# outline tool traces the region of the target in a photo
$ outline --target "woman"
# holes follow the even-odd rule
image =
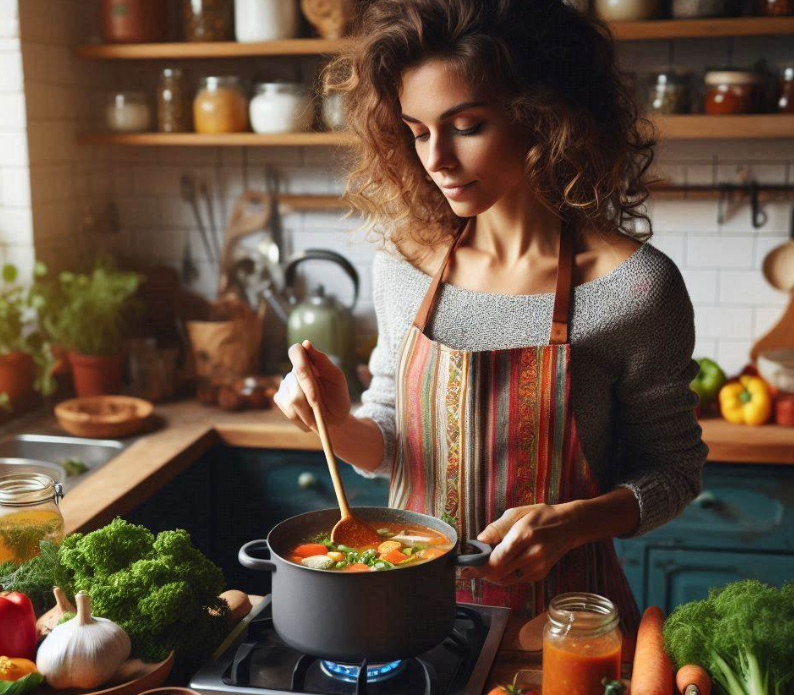
[[[594,591],[616,602],[627,631],[635,630],[639,614],[613,548],[612,538],[638,536],[676,517],[699,491],[706,450],[694,413],[693,309],[677,266],[635,231],[637,220],[651,226],[643,207],[655,143],[621,79],[607,27],[556,0],[374,0],[359,17],[351,55],[341,57],[329,70],[328,85],[346,93],[349,124],[358,137],[358,162],[348,181],[347,199],[368,217],[368,227],[388,230],[374,264],[374,298],[380,336],[369,365],[374,379],[353,416],[344,375],[307,342],[289,349],[293,368],[277,394],[276,403],[301,430],[316,429],[310,402],[323,405],[337,454],[364,475],[390,476],[390,505],[437,516],[456,526],[461,537],[475,537],[496,546],[487,567],[460,575],[457,600],[509,606],[530,616],[544,610],[553,596],[564,591]]]

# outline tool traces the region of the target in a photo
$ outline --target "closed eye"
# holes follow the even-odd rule
[[[457,135],[464,136],[470,136],[474,135],[480,131],[482,127],[482,122],[468,129],[461,129],[453,128],[453,132]],[[418,135],[414,136],[414,141],[425,141],[430,133],[425,132]]]

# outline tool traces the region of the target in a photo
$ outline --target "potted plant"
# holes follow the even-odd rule
[[[55,342],[65,350],[72,369],[75,390],[78,396],[89,396],[115,394],[121,392],[124,360],[122,349],[130,312],[135,308],[134,296],[142,278],[137,273],[120,271],[105,261],[95,267],[91,274],[61,273],[51,301],[47,305],[44,326]]]
[[[18,269],[12,264],[5,264],[1,270],[2,284],[0,291],[0,406],[5,410],[13,409],[16,404],[29,398],[36,388],[45,396],[53,392],[52,366],[53,360],[49,345],[38,328],[38,313],[45,301],[40,282],[48,270],[42,263],[35,263],[32,283],[26,287],[18,282]]]

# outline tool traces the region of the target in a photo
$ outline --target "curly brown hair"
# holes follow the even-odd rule
[[[421,245],[433,245],[453,234],[459,220],[418,159],[411,131],[402,120],[399,96],[402,72],[432,59],[445,59],[472,86],[505,106],[514,123],[528,127],[532,143],[524,157],[527,180],[542,205],[580,227],[582,223],[598,231],[616,230],[642,241],[652,236],[652,226],[644,206],[651,181],[644,178],[654,158],[655,134],[653,124],[641,115],[628,84],[616,61],[613,36],[605,23],[594,15],[582,13],[560,0],[372,0],[362,3],[354,21],[350,47],[329,63],[322,76],[325,93],[342,92],[347,123],[354,137],[351,167],[343,196],[353,210],[365,216],[364,230],[399,241],[405,233]],[[645,220],[647,232],[636,231],[636,220]]]

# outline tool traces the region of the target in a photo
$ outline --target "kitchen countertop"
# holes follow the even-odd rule
[[[151,430],[133,439],[121,453],[73,488],[61,503],[68,533],[96,528],[135,508],[173,477],[196,461],[205,451],[218,444],[240,447],[311,450],[322,449],[316,434],[300,432],[278,410],[233,412],[203,406],[194,400],[157,405]],[[764,463],[794,465],[794,429],[774,426],[753,427],[734,425],[718,418],[702,420],[703,436],[710,449],[709,461],[733,463]],[[514,617],[509,623],[489,679],[489,687],[499,683],[509,683],[517,671],[525,670],[523,682],[540,683],[540,653],[527,652],[520,649],[518,637],[522,622]],[[48,432],[59,431],[53,416],[25,417],[2,428],[3,435],[27,432]]]

